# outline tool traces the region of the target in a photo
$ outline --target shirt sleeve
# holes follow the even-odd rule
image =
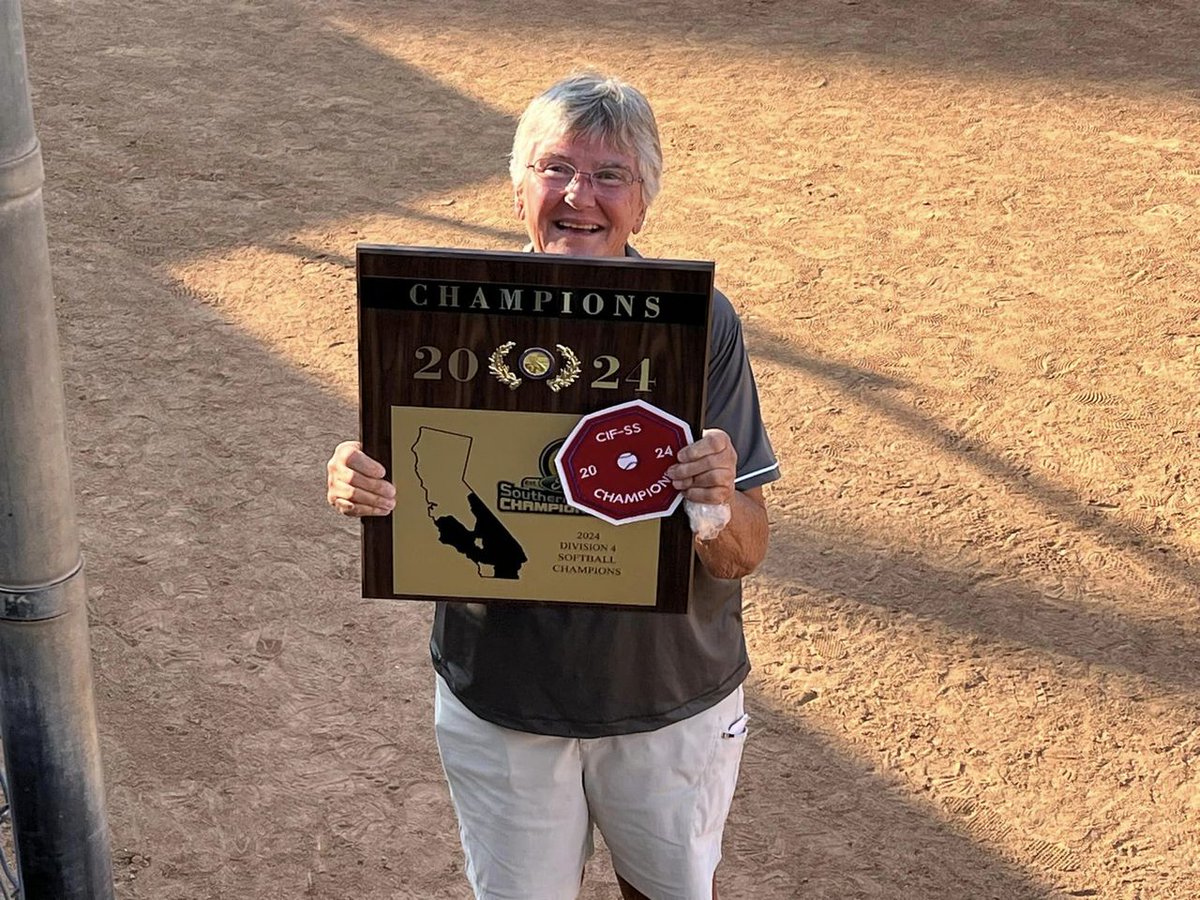
[[[710,348],[705,427],[721,429],[730,435],[738,455],[736,486],[739,490],[746,490],[779,479],[780,469],[762,421],[756,385],[743,338],[741,322],[727,297],[714,289],[712,333]]]

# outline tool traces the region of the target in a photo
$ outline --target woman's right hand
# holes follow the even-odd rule
[[[360,441],[345,441],[338,445],[327,464],[327,499],[330,505],[342,514],[353,517],[388,515],[395,507],[395,486],[385,479],[386,471],[384,466],[364,453]]]

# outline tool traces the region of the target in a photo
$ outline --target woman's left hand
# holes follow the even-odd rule
[[[682,492],[685,499],[698,503],[719,504],[728,504],[734,495],[737,464],[737,453],[728,434],[721,429],[705,429],[701,438],[678,451],[676,463],[666,470],[666,475],[672,479],[673,487]]]

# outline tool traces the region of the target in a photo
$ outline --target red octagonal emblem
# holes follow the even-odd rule
[[[614,525],[667,516],[674,512],[681,498],[664,473],[675,462],[678,450],[692,442],[692,433],[688,423],[641,400],[633,400],[584,416],[567,437],[555,461],[567,502]]]

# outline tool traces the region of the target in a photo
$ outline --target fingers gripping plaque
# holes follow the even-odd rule
[[[567,437],[555,461],[567,503],[615,525],[672,515],[682,497],[665,473],[675,462],[679,450],[692,442],[691,429],[686,422],[644,401],[633,400],[584,416]]]

